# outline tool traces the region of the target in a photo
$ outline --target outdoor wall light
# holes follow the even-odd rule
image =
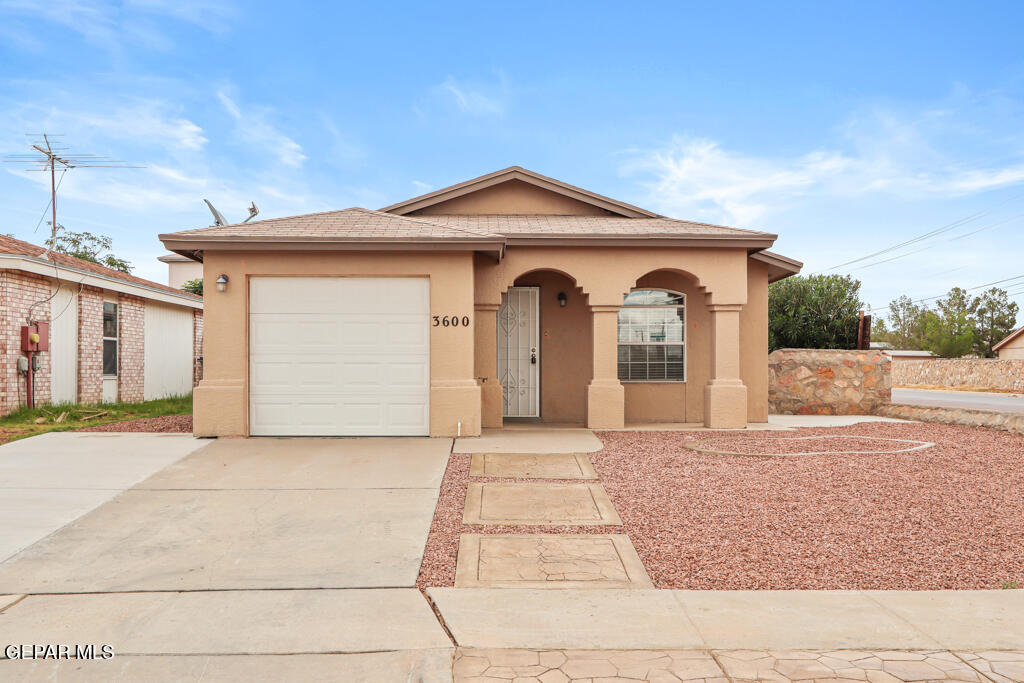
[[[563,292],[558,292],[557,299],[560,307],[566,307],[567,303],[567,295]]]
[[[219,292],[225,292],[229,280],[228,275],[221,273],[216,280],[216,287]]]

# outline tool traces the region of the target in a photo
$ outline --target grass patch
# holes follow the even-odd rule
[[[1008,590],[1013,590],[1020,589],[1022,586],[1015,581],[1003,581],[1001,585],[1001,589]]]
[[[186,395],[170,397],[137,403],[114,402],[90,405],[56,404],[32,408],[21,408],[0,419],[0,443],[11,441],[53,431],[68,431],[96,425],[135,419],[158,417],[170,415],[188,415],[192,413],[192,393]],[[58,422],[63,414],[63,420]]]

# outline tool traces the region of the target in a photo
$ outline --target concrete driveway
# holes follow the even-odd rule
[[[14,596],[0,603],[0,640],[4,643],[107,643],[113,646],[120,668],[29,662],[14,663],[14,671],[27,677],[64,671],[77,677],[87,670],[98,679],[144,676],[154,664],[130,656],[229,655],[308,655],[313,658],[274,658],[274,678],[322,678],[319,671],[353,672],[395,669],[396,678],[450,667],[451,642],[414,585],[452,442],[444,439],[229,439],[197,443],[201,447],[186,456],[177,441],[156,435],[135,435],[137,451],[154,460],[161,451],[167,466],[122,492],[108,492],[109,500],[0,564],[0,593]],[[67,451],[78,452],[81,468],[119,468],[90,450],[97,435],[67,435],[81,440]],[[212,673],[187,658],[170,660],[163,671],[180,673],[183,679]],[[212,667],[243,676],[253,662],[220,658]],[[339,659],[331,653],[380,653],[394,655]],[[21,483],[30,484],[36,475],[24,473]]]
[[[952,391],[892,388],[892,403],[899,404],[1003,412],[1024,413],[1024,395],[982,392]]]
[[[111,499],[126,489],[208,443],[183,434],[47,433],[0,446],[0,517],[4,522],[0,527],[0,562],[31,545]]]

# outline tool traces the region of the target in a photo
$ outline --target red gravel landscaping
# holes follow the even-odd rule
[[[625,527],[485,527],[461,525],[470,455],[453,455],[446,472],[418,583],[422,586],[453,586],[459,533],[610,533],[625,529],[657,588],[717,589],[992,589],[1006,582],[1024,583],[1024,437],[983,429],[933,424],[864,423],[848,427],[780,432],[599,432],[605,449],[589,456]],[[786,457],[727,456],[695,452],[683,446],[691,440],[745,452],[783,452],[774,440],[814,435],[857,435],[936,442],[934,447],[899,454],[817,455]],[[808,439],[806,450],[851,451],[850,445],[873,445],[862,450],[878,450],[877,441],[861,439]],[[894,443],[892,450],[913,445]]]
[[[193,428],[192,415],[170,415],[151,418],[144,418],[103,424],[76,430],[87,432],[144,432],[175,433],[191,433]]]

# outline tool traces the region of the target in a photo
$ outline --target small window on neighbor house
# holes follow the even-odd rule
[[[633,290],[626,297],[618,318],[618,378],[622,381],[685,381],[685,295],[665,290],[645,290]]]
[[[104,302],[103,307],[103,376],[116,376],[118,372],[118,363],[117,359],[118,349],[118,307],[116,303]]]

